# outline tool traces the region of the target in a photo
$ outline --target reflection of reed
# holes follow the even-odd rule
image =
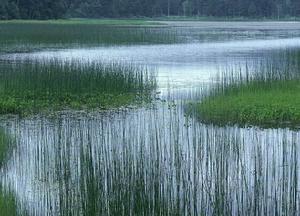
[[[40,215],[54,214],[67,215],[102,215],[205,215],[249,215],[260,214],[271,215],[276,213],[292,215],[296,212],[300,201],[297,192],[299,188],[297,181],[299,175],[297,167],[299,150],[296,145],[300,139],[299,133],[285,129],[260,130],[255,128],[249,129],[242,129],[234,127],[218,127],[200,124],[195,119],[185,119],[183,115],[184,111],[181,106],[168,106],[163,105],[155,110],[140,109],[125,113],[112,113],[78,118],[72,114],[64,114],[57,121],[44,118],[11,122],[10,132],[21,138],[12,160],[8,164],[8,170],[23,170],[14,179],[19,186],[26,179],[26,188],[16,187],[15,189],[22,204],[28,206],[28,200],[33,200],[34,205],[30,205],[30,212],[36,212]],[[24,196],[24,190],[31,191]],[[35,180],[39,178],[39,185]]]

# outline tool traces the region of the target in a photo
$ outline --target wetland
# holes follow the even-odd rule
[[[0,211],[13,215],[47,216],[84,215],[286,215],[300,215],[300,196],[299,191],[300,129],[280,122],[293,120],[296,126],[299,122],[299,99],[300,24],[296,22],[229,22],[167,22],[132,25],[124,25],[93,23],[38,23],[0,22],[0,99],[1,127],[0,138],[1,184]],[[264,127],[260,123],[274,118],[277,114],[282,117],[272,124]],[[272,105],[280,101],[287,106],[280,107],[281,115]],[[239,119],[234,115],[242,109],[246,110],[242,116],[252,117]],[[196,104],[196,112],[190,115],[187,111],[191,104]],[[204,107],[201,112],[197,112],[200,105]],[[246,112],[249,106],[251,112]]]

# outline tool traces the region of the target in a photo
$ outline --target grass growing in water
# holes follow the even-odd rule
[[[70,62],[60,63],[55,60],[48,62],[34,62],[10,63],[3,65],[0,69],[0,114],[27,114],[36,113],[42,110],[58,110],[68,108],[74,109],[97,108],[105,109],[118,107],[128,105],[137,101],[143,101],[150,98],[150,94],[156,85],[154,74],[150,73],[147,68],[131,65],[123,65],[116,63],[106,64],[96,63],[80,64],[80,62]]]
[[[10,193],[9,193],[2,191],[2,189],[0,186],[0,214],[3,215],[16,216],[17,214],[16,209],[17,209],[15,197]],[[9,149],[9,139],[2,129],[0,129],[0,167],[2,167],[6,157],[8,149]]]
[[[0,189],[0,211],[1,215],[6,216],[4,215],[11,216],[16,216],[17,214],[17,210],[16,212],[17,207],[15,197],[11,194],[9,194],[1,192],[1,187]]]
[[[176,33],[169,28],[161,27],[123,26],[97,24],[97,22],[92,22],[88,24],[84,22],[56,22],[51,21],[47,22],[0,22],[0,53],[28,52],[38,50],[53,48],[91,47],[107,45],[119,45],[142,44],[165,44],[177,42]]]
[[[298,125],[300,124],[300,80],[293,80],[289,81],[276,81],[269,83],[259,82],[255,82],[244,85],[228,90],[222,94],[217,95],[203,101],[197,105],[197,110],[202,120],[209,122],[224,124],[230,123],[233,124],[240,124],[245,125],[245,124],[266,126],[271,125],[271,126]]]
[[[2,129],[0,127],[0,166],[1,168],[3,164],[6,157],[7,152],[9,148],[9,139]]]
[[[7,23],[28,24],[37,24],[35,23],[44,24],[58,24],[67,25],[65,24],[72,25],[82,24],[91,25],[115,25],[119,26],[138,25],[162,25],[161,23],[147,19],[95,19],[75,18],[70,18],[72,19],[68,19],[48,20],[4,20],[0,21],[0,24]]]
[[[286,62],[282,66],[277,63],[268,63],[264,66],[260,65],[258,70],[251,75],[246,69],[246,75],[241,75],[237,78],[232,74],[225,74],[216,88],[196,106],[196,112],[202,121],[212,123],[224,125],[225,124],[254,125],[265,127],[283,127],[281,126],[298,127],[300,124],[300,88],[299,65],[300,54],[293,51],[282,57],[281,62]]]

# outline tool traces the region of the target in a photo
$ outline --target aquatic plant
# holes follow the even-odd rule
[[[11,144],[11,140],[9,138],[5,133],[1,127],[0,130],[0,166],[1,168],[6,158],[7,152],[8,151]]]
[[[13,194],[3,190],[3,189],[0,185],[0,214],[2,215],[17,216],[17,206],[15,198]],[[1,127],[0,129],[0,168],[3,168],[3,165],[7,156],[9,150],[11,146],[11,140],[5,133]]]
[[[9,113],[16,114],[36,113],[42,110],[54,110],[70,108],[75,109],[96,108],[100,109],[113,108],[128,105],[136,101],[141,101],[145,99],[150,99],[152,90],[156,87],[155,74],[145,67],[128,64],[111,63],[109,64],[93,63],[81,64],[80,61],[60,62],[54,59],[49,61],[34,61],[10,62],[4,63],[0,69],[0,113],[5,114]]]
[[[0,211],[1,215],[6,216],[17,216],[17,206],[15,198],[12,194],[7,194],[6,192],[2,192],[2,190],[0,187]]]
[[[184,119],[181,105],[170,109],[167,104],[156,109],[140,109],[130,112],[114,112],[88,117],[63,114],[58,118],[50,119],[43,117],[36,120],[24,120],[12,123],[11,130],[16,132],[21,141],[19,149],[23,153],[13,155],[13,168],[24,171],[17,175],[31,183],[33,191],[37,191],[28,210],[32,213],[40,212],[44,215],[54,214],[59,215],[136,215],[270,215],[276,214],[297,215],[300,203],[298,177],[299,148],[297,144],[300,140],[299,132],[291,131],[287,129],[274,129],[262,130],[255,128],[246,129],[235,127],[220,127],[202,124],[194,118]],[[22,181],[13,182],[19,193],[23,192]],[[28,197],[23,196],[21,201],[23,205],[28,203]],[[39,184],[34,184],[39,178]]]
[[[32,22],[16,23],[12,22],[0,22],[0,53],[3,52],[25,52],[44,49],[57,48],[89,47],[112,45],[148,44],[166,44],[178,42],[179,40],[176,36],[176,31],[165,27],[128,27],[91,24],[69,24],[65,23],[61,24]]]
[[[274,61],[265,63],[260,63],[258,67],[254,69],[254,73],[250,73],[248,66],[237,75],[233,72],[225,72],[221,75],[217,85],[206,95],[196,107],[195,112],[201,121],[219,124],[257,125],[265,127],[280,127],[284,126],[297,127],[300,125],[300,90],[300,75],[299,64],[300,56],[299,52],[293,51],[288,51],[283,55],[277,56]],[[277,60],[281,59],[280,64]]]

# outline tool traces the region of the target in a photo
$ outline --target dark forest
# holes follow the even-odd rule
[[[300,15],[300,0],[83,0],[1,0],[0,13],[0,19],[52,19],[76,17],[89,18],[94,18],[109,17],[113,18],[128,17],[150,17],[173,16],[189,16],[232,17],[251,17],[255,18],[264,17],[276,18],[293,17]]]

